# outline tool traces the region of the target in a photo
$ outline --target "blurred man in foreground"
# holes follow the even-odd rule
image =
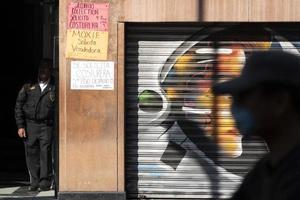
[[[300,57],[293,54],[281,51],[263,51],[261,52],[254,52],[247,60],[240,76],[232,80],[216,84],[213,88],[213,92],[219,95],[224,94],[228,94],[232,96],[232,100],[231,111],[236,123],[236,125],[242,135],[247,136],[253,135],[262,137],[268,145],[270,152],[256,164],[256,166],[248,173],[239,189],[234,195],[232,199],[237,200],[291,200],[298,199],[300,195]]]

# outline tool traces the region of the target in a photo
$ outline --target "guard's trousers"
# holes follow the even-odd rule
[[[30,121],[26,121],[26,138],[24,141],[25,145],[26,161],[30,176],[30,182],[32,186],[45,186],[49,187],[51,185],[52,173],[52,165],[51,146],[53,127],[48,125],[45,123],[38,123]]]

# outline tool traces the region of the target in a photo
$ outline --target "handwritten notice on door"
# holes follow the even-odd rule
[[[74,90],[113,90],[114,88],[114,62],[110,61],[71,61],[71,89]]]
[[[87,2],[82,3],[80,2],[75,3],[73,2],[69,4],[68,11],[67,41],[66,54],[66,58],[72,58],[92,60],[107,60],[108,38],[108,15],[109,3],[104,3],[100,4]]]

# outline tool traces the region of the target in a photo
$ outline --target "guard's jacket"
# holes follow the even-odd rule
[[[38,83],[34,84],[25,84],[21,89],[18,94],[15,107],[15,115],[16,123],[18,128],[25,128],[26,122],[28,120],[38,123],[44,123],[48,125],[53,125],[54,118],[55,100],[55,86],[53,82],[54,81],[50,81],[47,86],[42,92]]]

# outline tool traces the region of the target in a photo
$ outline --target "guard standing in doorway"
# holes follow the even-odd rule
[[[21,89],[16,100],[15,111],[15,116],[19,137],[24,138],[27,167],[30,175],[30,184],[29,191],[35,191],[39,189],[43,191],[50,190],[52,178],[52,166],[51,145],[53,130],[55,103],[55,89],[54,78],[51,76],[52,72],[52,61],[49,59],[43,59],[39,65],[38,74],[38,82],[31,84],[25,84]]]

